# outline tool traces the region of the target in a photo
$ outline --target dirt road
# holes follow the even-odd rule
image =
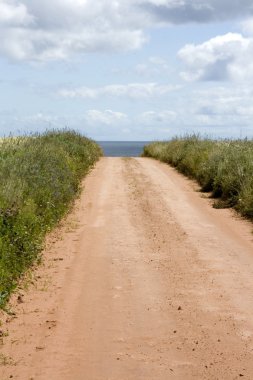
[[[14,307],[17,316],[3,316],[3,334],[9,333],[0,351],[0,379],[41,380],[138,380],[253,379],[253,243],[252,226],[236,217],[228,210],[215,210],[210,205],[210,201],[196,190],[196,185],[167,166],[153,160],[142,158],[133,159],[103,158],[84,182],[85,189],[73,213],[57,232],[57,239],[46,249],[44,264],[34,274],[28,290],[19,291],[18,303]]]

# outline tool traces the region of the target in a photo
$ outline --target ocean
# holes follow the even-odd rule
[[[129,142],[123,141],[125,142],[119,141],[101,141],[97,143],[102,147],[102,148],[106,157],[137,157],[141,155],[143,151],[144,146],[150,142],[146,141],[127,141]]]

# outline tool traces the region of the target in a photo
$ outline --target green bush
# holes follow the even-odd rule
[[[86,174],[102,153],[98,145],[94,142],[73,131],[53,131],[42,135],[38,135],[27,138],[13,138],[0,140],[0,306],[4,305],[11,292],[15,287],[20,276],[28,266],[34,262],[42,248],[45,235],[60,219],[68,210],[72,201],[78,192],[81,179]]]
[[[253,218],[253,140],[221,141],[202,139],[195,135],[182,138],[175,138],[167,142],[155,142],[145,146],[143,155],[149,157],[153,157],[169,164],[175,167],[181,172],[188,176],[197,180],[200,184],[203,191],[210,191],[214,197],[220,197],[224,206],[233,206],[246,217]]]

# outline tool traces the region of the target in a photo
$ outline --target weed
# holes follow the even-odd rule
[[[202,187],[202,191],[212,192],[213,197],[220,199],[215,204],[215,208],[234,207],[243,215],[249,218],[253,219],[253,140],[226,140],[220,141],[216,140],[202,139],[196,135],[180,138],[175,138],[167,142],[156,142],[149,145],[145,146],[143,156],[156,158],[175,167],[181,172],[186,175],[197,180]]]
[[[19,278],[25,270],[33,264],[35,260],[40,258],[39,253],[42,249],[45,235],[55,226],[69,209],[73,200],[79,192],[81,179],[90,169],[102,153],[98,145],[94,142],[73,131],[54,131],[30,137],[25,137],[2,139],[0,143],[0,307],[4,306],[11,292],[16,286]]]
[[[5,356],[4,354],[0,354],[0,366],[4,366],[11,365],[11,366],[15,365],[15,364],[12,358],[10,357]]]

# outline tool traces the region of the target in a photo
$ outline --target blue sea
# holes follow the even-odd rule
[[[143,151],[144,146],[148,144],[150,142],[146,141],[130,141],[126,142],[118,141],[100,141],[99,144],[102,148],[104,152],[104,156],[109,157],[137,157],[141,155]]]

